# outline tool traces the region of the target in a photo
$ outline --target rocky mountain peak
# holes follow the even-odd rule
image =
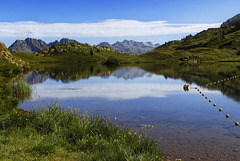
[[[106,43],[108,42],[103,42],[97,45],[100,46],[105,46],[110,47],[117,51],[121,53],[135,53],[142,54],[147,52],[161,45],[159,44],[155,44],[155,45],[150,42],[139,42],[132,40],[125,40],[121,42],[117,41],[116,43],[112,44]]]
[[[221,27],[222,29],[233,26],[240,26],[240,14],[237,14],[237,15],[229,19],[223,23],[222,23]]]
[[[48,43],[48,44],[45,42],[39,39],[29,38],[24,39],[26,40],[16,40],[9,48],[10,52],[13,53],[21,52],[32,53],[36,52],[40,50],[46,49],[54,45],[63,44],[78,43],[80,43],[75,40],[70,39],[66,38],[64,38],[59,41],[56,40],[56,41]]]

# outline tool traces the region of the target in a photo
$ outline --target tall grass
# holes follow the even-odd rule
[[[27,82],[23,81],[19,81],[11,85],[11,89],[13,93],[13,96],[18,100],[22,102],[23,102],[28,99],[30,98],[32,92],[32,88]]]
[[[16,159],[20,160],[29,159],[34,159],[65,160],[120,160],[161,160],[162,153],[157,147],[154,141],[145,136],[144,138],[139,132],[134,132],[127,128],[123,128],[113,122],[116,120],[108,117],[102,117],[97,115],[91,116],[86,112],[81,114],[78,109],[73,109],[69,107],[68,110],[64,110],[57,102],[53,105],[42,105],[41,110],[31,112],[17,111],[13,112],[0,126],[1,132],[4,135],[0,135],[0,159]],[[3,142],[4,139],[8,139]]]

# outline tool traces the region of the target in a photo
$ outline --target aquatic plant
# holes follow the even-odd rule
[[[32,92],[32,88],[27,82],[23,81],[19,81],[11,85],[11,87],[10,87],[12,91],[14,97],[18,100],[22,102],[23,102],[28,99],[30,98]]]

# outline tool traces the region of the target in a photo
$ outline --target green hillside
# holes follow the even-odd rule
[[[160,59],[164,60],[169,59],[177,59],[182,60],[191,59],[194,55],[195,59],[203,61],[240,61],[240,25],[236,22],[240,22],[240,18],[237,14],[237,16],[233,17],[235,23],[229,23],[229,20],[223,23],[228,25],[223,25],[219,28],[212,28],[203,31],[193,36],[189,35],[182,39],[173,41],[167,42],[159,47],[143,55],[143,57],[149,57],[155,59]]]
[[[55,45],[47,49],[41,50],[32,54],[26,53],[14,53],[14,57],[15,56],[24,60],[28,62],[35,63],[58,62],[65,63],[72,62],[70,63],[88,62],[92,62],[101,63],[108,62],[113,60],[117,60],[116,61],[115,63],[138,62],[139,58],[138,54],[124,54],[117,52],[111,48],[109,47],[96,46],[92,46],[87,44],[73,43],[69,44],[67,44]]]

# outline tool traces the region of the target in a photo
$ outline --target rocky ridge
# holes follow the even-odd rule
[[[154,49],[155,48],[161,45],[159,44],[153,44],[150,42],[139,42],[132,40],[125,40],[122,42],[117,41],[117,42],[113,44],[109,44],[108,42],[102,42],[97,45],[97,46],[101,46],[110,47],[115,50],[121,53],[135,53],[142,54]]]
[[[237,15],[229,19],[223,23],[222,24],[220,28],[223,29],[230,27],[240,27],[240,14],[237,14]]]
[[[48,44],[45,42],[39,39],[27,38],[24,40],[17,40],[8,48],[11,53],[16,53],[21,52],[32,53],[37,52],[37,51],[46,49],[54,45],[63,44],[78,43],[80,43],[75,40],[71,40],[71,39],[64,38],[59,41],[56,40],[56,41],[48,43]]]

